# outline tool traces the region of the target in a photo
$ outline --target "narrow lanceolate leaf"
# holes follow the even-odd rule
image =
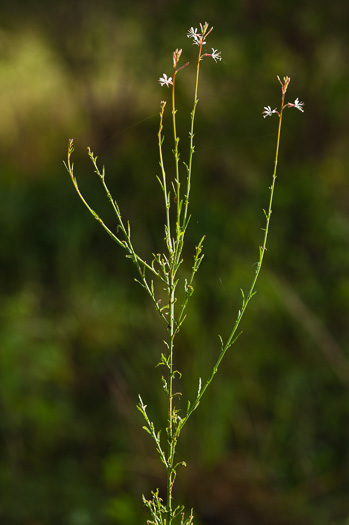
[[[245,304],[245,296],[243,291],[241,287],[240,289],[242,296],[243,301],[242,305],[244,308]]]
[[[149,435],[153,435],[152,434],[148,427],[144,426],[142,427]]]
[[[164,188],[163,183],[159,176],[156,176],[157,179],[159,183],[162,190],[163,192],[164,190]]]

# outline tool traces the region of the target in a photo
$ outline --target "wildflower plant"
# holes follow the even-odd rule
[[[186,36],[198,47],[193,105],[190,115],[189,134],[189,153],[186,162],[180,162],[179,137],[177,133],[176,83],[178,73],[190,63],[180,64],[183,49],[177,49],[173,52],[171,77],[164,73],[158,80],[160,86],[171,88],[171,108],[173,135],[174,174],[171,180],[165,167],[163,155],[163,123],[167,102],[160,101],[160,121],[158,133],[158,145],[160,173],[157,178],[163,194],[165,218],[163,251],[153,254],[153,259],[148,263],[136,250],[132,242],[130,222],[124,220],[118,204],[109,191],[105,177],[105,168],[99,169],[96,157],[88,147],[88,154],[116,217],[117,228],[115,233],[110,229],[87,202],[80,191],[74,173],[74,166],[71,159],[73,151],[73,139],[69,140],[66,168],[81,200],[93,216],[133,262],[138,274],[137,282],[143,287],[150,298],[161,322],[165,324],[167,335],[158,365],[163,368],[162,384],[167,402],[167,417],[162,429],[157,429],[148,414],[147,406],[140,394],[137,407],[144,420],[144,429],[151,437],[165,471],[167,489],[166,494],[159,495],[159,489],[153,490],[150,500],[143,496],[143,501],[152,516],[146,523],[156,525],[170,525],[176,523],[183,525],[193,525],[193,510],[185,517],[184,506],[174,504],[174,485],[178,469],[186,463],[176,458],[177,446],[182,430],[198,407],[203,396],[211,384],[226,353],[240,335],[238,328],[250,301],[256,292],[255,288],[261,269],[267,245],[276,177],[283,112],[285,108],[295,108],[303,112],[303,103],[296,99],[294,103],[285,103],[285,96],[290,80],[289,76],[280,81],[282,94],[280,108],[272,110],[269,105],[264,108],[263,117],[278,115],[279,120],[274,167],[267,211],[264,210],[265,222],[264,235],[259,250],[259,257],[249,289],[246,293],[241,289],[241,306],[226,338],[219,336],[220,343],[215,364],[205,380],[197,379],[198,385],[195,398],[181,404],[180,381],[183,373],[176,369],[174,358],[176,338],[185,320],[189,301],[194,291],[194,281],[203,259],[203,244],[205,236],[200,239],[195,248],[189,279],[181,277],[180,272],[183,261],[182,255],[187,230],[190,220],[189,207],[193,168],[195,116],[199,100],[198,95],[200,70],[203,59],[210,58],[217,62],[221,61],[221,52],[211,47],[211,52],[205,52],[206,42],[213,29],[207,22],[200,25],[200,30],[191,26]],[[166,301],[159,299],[161,289],[165,290]]]

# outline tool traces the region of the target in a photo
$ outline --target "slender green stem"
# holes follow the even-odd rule
[[[167,472],[167,495],[166,514],[167,518],[166,525],[170,525],[173,519],[172,500],[172,490],[176,473],[174,463],[178,433],[178,421],[175,417],[176,413],[173,401],[174,397],[173,385],[174,381],[174,366],[173,357],[175,336],[179,328],[188,299],[191,294],[192,282],[202,258],[200,258],[202,239],[197,250],[192,274],[189,285],[187,285],[186,294],[177,323],[175,316],[175,300],[176,274],[180,264],[188,213],[192,166],[194,150],[194,130],[195,114],[198,101],[198,88],[200,65],[203,39],[199,47],[194,97],[194,105],[191,114],[190,143],[189,162],[187,168],[187,183],[184,201],[184,215],[181,220],[183,202],[180,191],[179,158],[180,158],[178,146],[179,142],[176,126],[175,83],[178,62],[181,52],[174,52],[174,66],[172,88],[172,114],[175,164],[175,183],[176,219],[176,237],[172,254],[170,252],[170,269],[168,278],[169,306],[169,340],[168,345],[169,349],[168,370],[168,449]],[[162,164],[162,155],[159,160]],[[176,426],[174,425],[176,419]]]
[[[181,207],[180,190],[179,162],[179,158],[180,158],[178,145],[179,143],[179,137],[177,136],[176,121],[176,111],[177,113],[175,102],[175,90],[176,70],[176,66],[175,64],[173,73],[172,94],[172,116],[173,128],[174,146],[175,168],[175,197],[177,208],[176,221],[177,239],[179,235]]]
[[[194,403],[189,409],[185,417],[178,426],[176,432],[176,436],[178,436],[181,430],[192,414],[198,406],[204,394],[218,370],[220,364],[229,348],[235,341],[240,334],[236,335],[237,330],[249,302],[255,293],[255,286],[259,276],[263,261],[267,243],[270,221],[272,212],[272,208],[276,177],[281,133],[282,117],[283,115],[285,94],[287,87],[282,90],[282,97],[281,108],[279,114],[279,119],[277,139],[273,173],[269,199],[268,212],[265,212],[266,220],[266,225],[264,231],[263,242],[259,250],[260,255],[255,274],[248,293],[246,299],[243,293],[243,302],[232,330],[225,344],[222,343],[221,352],[214,366],[210,375],[202,389],[200,384],[198,393]]]
[[[194,98],[194,103],[191,115],[190,140],[189,162],[187,168],[187,186],[184,201],[184,209],[182,223],[182,231],[184,231],[186,227],[186,223],[188,214],[189,200],[191,185],[192,166],[194,151],[194,127],[196,110],[198,102],[198,92],[199,80],[200,66],[202,51],[202,41],[199,48],[199,52],[196,70],[196,76]]]
[[[164,195],[165,204],[166,212],[166,231],[165,235],[167,247],[170,254],[172,253],[173,249],[171,235],[170,210],[170,204],[169,195],[167,189],[167,182],[166,175],[163,158],[162,149],[163,137],[162,139],[163,119],[164,111],[166,103],[162,101],[161,106],[160,119],[160,123],[158,135],[158,140],[159,154],[160,164],[162,175],[162,187]]]
[[[168,379],[168,427],[167,431],[168,437],[167,482],[167,524],[170,525],[172,522],[172,491],[174,479],[174,470],[173,470],[175,450],[174,428],[173,381],[174,377],[173,358],[175,332],[176,328],[175,313],[175,289],[176,287],[172,268],[169,275],[169,323],[168,336],[169,342]]]
[[[132,243],[129,224],[126,228],[123,222],[119,208],[117,204],[113,199],[109,190],[105,182],[105,178],[104,167],[102,173],[99,169],[96,161],[97,159],[89,149],[89,155],[95,167],[95,171],[100,178],[108,198],[116,214],[119,226],[126,240],[122,240],[112,232],[94,210],[92,209],[84,198],[80,190],[74,174],[74,166],[71,162],[71,155],[73,151],[73,139],[69,141],[67,162],[65,165],[77,192],[83,203],[93,216],[101,225],[113,240],[128,252],[127,257],[131,258],[135,265],[139,273],[141,280],[139,282],[146,290],[150,296],[159,314],[164,321],[168,324],[168,320],[154,294],[153,283],[149,284],[146,278],[145,270],[150,271],[155,277],[159,278],[162,282],[167,283],[166,279],[155,269],[153,265],[150,265],[136,253]]]
[[[243,299],[243,304],[236,322],[232,331],[224,347],[225,351],[229,348],[245,311],[250,300],[253,296],[256,283],[258,279],[262,265],[266,248],[269,231],[270,221],[272,213],[272,207],[276,178],[279,150],[281,131],[282,119],[284,107],[284,101],[285,93],[283,90],[281,107],[279,115],[279,119],[277,139],[273,174],[272,179],[272,183],[270,187],[270,196],[269,200],[268,211],[266,214],[266,225],[264,231],[263,243],[260,249],[260,256],[252,283],[245,301]]]

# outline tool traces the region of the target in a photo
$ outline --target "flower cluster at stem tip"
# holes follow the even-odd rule
[[[299,101],[298,97],[297,96],[294,103],[289,103],[283,104],[281,110],[282,110],[287,107],[290,108],[295,108],[302,112],[304,112],[303,105],[304,107],[304,102]],[[281,85],[282,90],[283,100],[288,86],[290,82],[290,78],[291,77],[285,76],[282,82],[279,76],[276,77]],[[279,115],[280,117],[280,113],[276,108],[272,110],[270,106],[266,106],[265,108],[264,106],[264,110],[262,113],[264,118],[271,116],[275,113]]]
[[[193,39],[193,45],[196,45],[200,47],[200,51],[199,60],[205,57],[211,57],[215,62],[222,61],[221,52],[216,49],[212,48],[212,53],[205,53],[201,54],[202,46],[206,44],[205,39],[213,29],[213,27],[209,28],[209,25],[206,21],[204,25],[200,23],[200,28],[201,32],[198,32],[197,28],[190,27],[187,33],[187,37]],[[188,65],[188,63],[181,67],[177,69],[177,65],[183,49],[177,49],[173,53],[173,57],[174,75],[181,69],[182,69]],[[172,77],[168,77],[165,72],[158,80],[161,86],[164,86],[168,87],[174,83]]]

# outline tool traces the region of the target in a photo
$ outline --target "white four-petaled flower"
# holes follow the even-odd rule
[[[192,26],[188,31],[187,36],[189,38],[196,38],[198,36],[197,29],[196,27],[195,30]]]
[[[299,111],[304,112],[303,105],[304,107],[304,102],[299,101],[299,100],[297,97],[295,101],[292,105],[292,103],[288,103],[287,106],[290,107],[294,107],[299,110]]]
[[[201,34],[197,32],[197,28],[194,29],[192,26],[188,31],[187,36],[188,38],[192,38],[193,40],[193,44],[198,45],[200,45],[202,42],[203,46],[206,42],[202,41],[203,38]]]
[[[164,72],[163,77],[158,78],[158,81],[162,87],[163,86],[166,85],[168,87],[173,84],[172,79],[172,77],[167,77],[167,76]]]
[[[264,107],[264,111],[262,113],[264,118],[266,118],[268,116],[272,116],[273,113],[278,113],[277,109],[272,110],[270,106],[266,106],[268,107]]]
[[[220,51],[216,50],[213,48],[212,47],[212,52],[211,56],[216,63],[218,59],[220,61],[222,60],[221,53]]]

